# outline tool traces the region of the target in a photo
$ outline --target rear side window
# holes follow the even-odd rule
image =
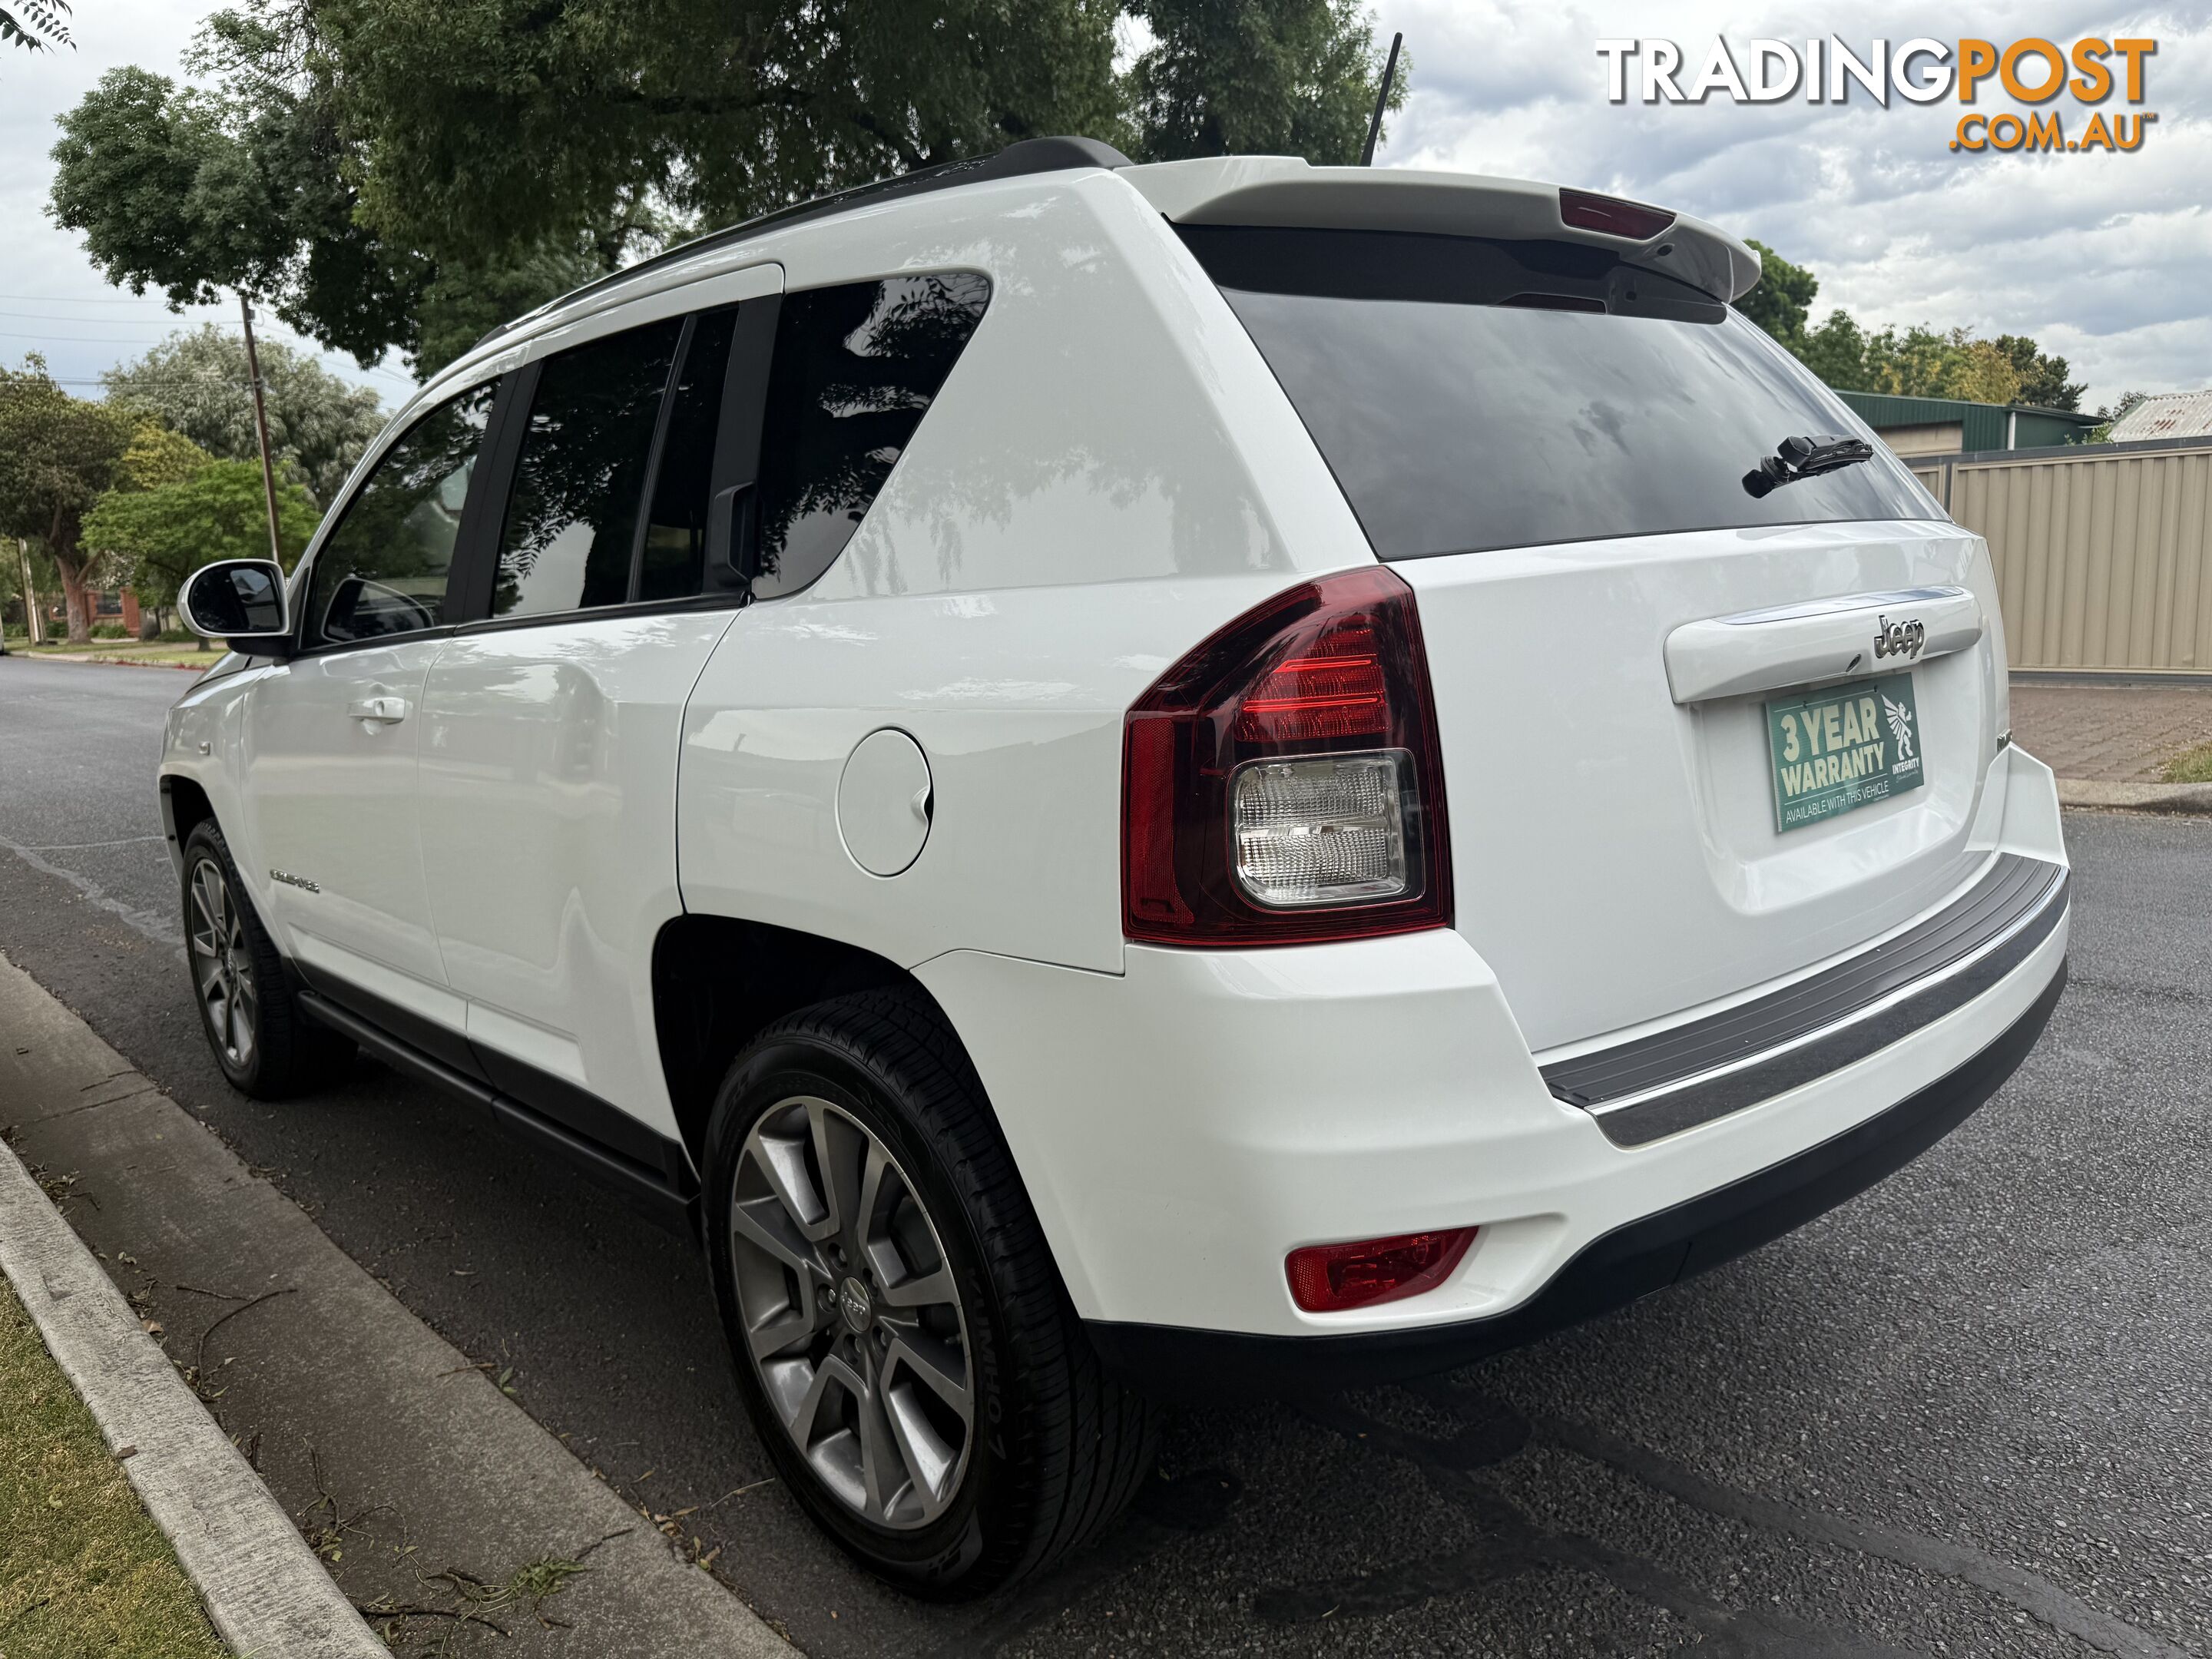
[[[502,526],[491,605],[494,617],[562,612],[627,602],[644,485],[662,403],[683,330],[680,318],[601,339],[547,359],[539,372]]]
[[[445,621],[449,574],[461,517],[497,382],[489,382],[456,395],[421,417],[382,456],[318,553],[309,580],[305,643],[311,647],[408,634],[441,626]]]
[[[981,320],[990,295],[989,280],[976,272],[951,272],[837,286],[790,294],[782,301],[768,392],[758,483],[760,573],[752,587],[756,598],[771,598],[807,586],[828,568],[852,537]]]
[[[1871,460],[1752,496],[1741,481],[1787,436],[1868,435],[1845,406],[1756,326],[1705,294],[1583,245],[1377,233],[1185,227],[1182,233],[1258,345],[1337,477],[1377,555],[1384,560],[1626,536],[1790,523],[1941,517],[1940,509],[1881,443]]]

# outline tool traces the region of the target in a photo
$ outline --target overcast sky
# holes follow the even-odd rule
[[[1741,51],[1752,38],[1837,34],[1863,53],[1869,39],[1954,34],[1959,14],[1923,3],[1736,8],[1729,5],[1504,3],[1500,0],[1383,0],[1378,25],[1408,35],[1415,91],[1378,161],[1547,179],[1612,191],[1711,219],[1812,268],[1822,282],[1815,316],[1839,304],[1863,320],[2029,334],[2069,360],[2092,408],[2123,392],[2212,386],[2212,7],[2145,10],[2048,0],[2032,9],[1988,8],[1971,23],[2000,41],[2029,31],[2065,43],[2086,35],[2154,37],[2143,106],[2160,117],[2138,152],[2032,157],[1954,154],[1948,149],[1959,104],[1811,106],[1799,99],[1765,106],[1609,105],[1599,38],[1670,38],[1694,67],[1718,33]],[[128,61],[173,75],[202,9],[152,0],[80,0],[74,52],[0,54],[0,362],[42,349],[53,373],[91,396],[101,369],[140,353],[178,323],[155,295],[136,300],[103,283],[76,241],[44,216],[55,114],[74,105],[108,67]],[[395,359],[371,372],[326,354],[330,366],[394,401],[411,383]],[[2073,132],[2088,112],[2064,96],[2052,103]],[[2013,106],[1991,82],[1978,106],[1992,114]],[[234,307],[204,313],[234,327]]]

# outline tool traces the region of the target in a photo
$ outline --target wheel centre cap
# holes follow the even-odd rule
[[[872,1298],[867,1285],[856,1277],[848,1276],[842,1281],[837,1292],[838,1307],[847,1325],[854,1334],[864,1334],[870,1325],[872,1316]]]

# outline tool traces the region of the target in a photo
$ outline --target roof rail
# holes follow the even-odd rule
[[[1110,170],[1132,166],[1130,159],[1104,142],[1082,137],[1045,137],[1019,141],[988,155],[943,163],[815,198],[705,234],[574,289],[489,331],[470,349],[471,352],[532,320],[572,302],[680,259],[746,240],[768,229],[828,216],[870,204],[969,185],[1042,173],[1088,167]]]

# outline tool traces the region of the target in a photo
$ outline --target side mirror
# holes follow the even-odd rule
[[[177,609],[189,629],[204,638],[224,641],[235,650],[252,655],[289,656],[293,647],[292,634],[281,566],[270,560],[228,560],[210,564],[193,573],[179,588]]]

